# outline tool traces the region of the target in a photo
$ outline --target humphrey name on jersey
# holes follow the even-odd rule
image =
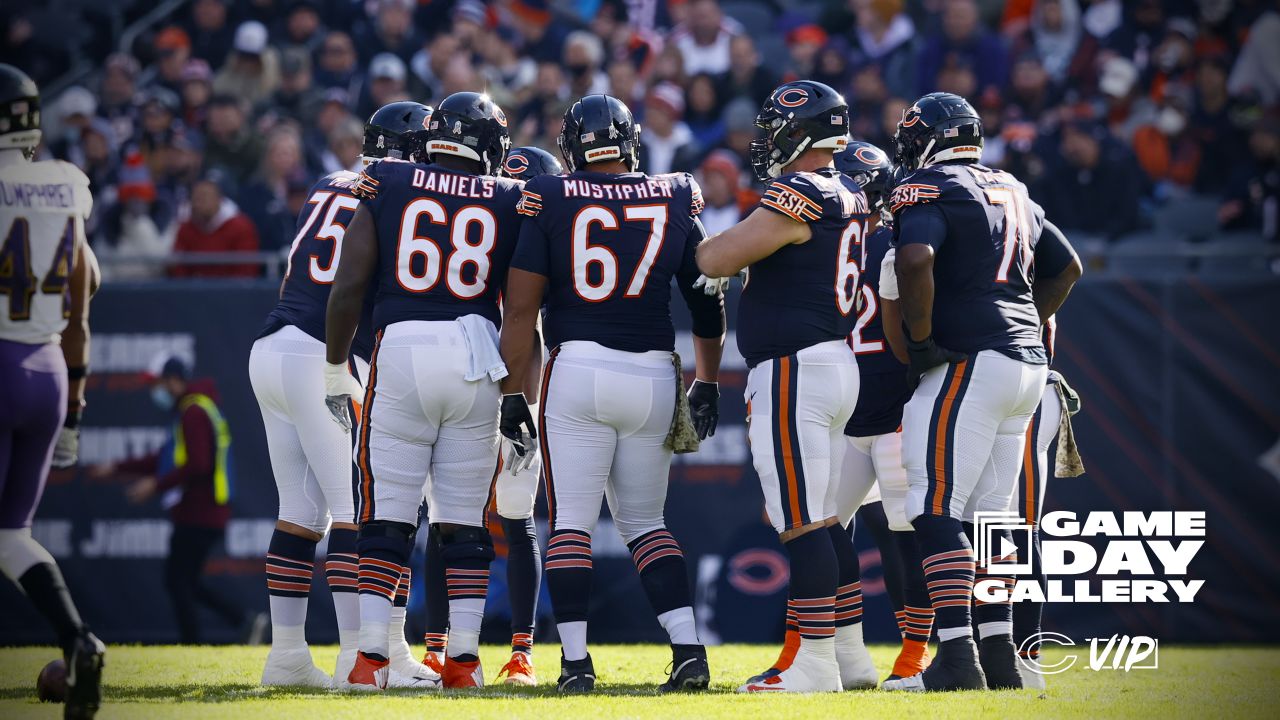
[[[74,187],[68,183],[31,183],[0,181],[0,205],[28,208],[76,208],[76,197]]]

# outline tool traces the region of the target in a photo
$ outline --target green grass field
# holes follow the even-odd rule
[[[761,646],[725,646],[710,649],[714,690],[700,695],[658,696],[652,688],[661,680],[670,654],[664,646],[595,646],[592,651],[600,681],[595,696],[557,697],[552,683],[558,673],[558,648],[540,645],[535,656],[543,685],[533,688],[489,687],[479,691],[418,694],[394,691],[375,697],[261,688],[256,685],[267,647],[110,647],[102,718],[255,718],[395,720],[443,715],[459,718],[529,718],[610,720],[614,718],[732,718],[736,720],[775,718],[997,718],[1275,718],[1280,716],[1280,648],[1161,648],[1159,669],[1129,672],[1087,670],[1084,657],[1071,671],[1050,677],[1049,690],[920,695],[875,691],[807,696],[738,696],[732,692],[736,684],[772,661],[774,649]],[[0,718],[61,718],[61,706],[42,704],[35,699],[34,682],[40,668],[57,654],[52,648],[0,648]],[[505,660],[506,648],[488,647],[482,653],[489,679]],[[888,668],[897,649],[882,645],[872,649],[879,668]],[[331,669],[336,647],[313,648],[319,666]]]

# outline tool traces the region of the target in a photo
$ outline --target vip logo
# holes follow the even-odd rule
[[[1158,640],[1147,636],[1112,635],[1108,638],[1088,638],[1090,647],[1088,669],[1097,672],[1105,670],[1121,670],[1127,673],[1131,670],[1158,669],[1159,663]],[[1053,663],[1042,662],[1037,651],[1044,645],[1051,644],[1063,647],[1075,647],[1076,643],[1066,636],[1060,633],[1046,631],[1030,636],[1019,646],[1019,662],[1028,669],[1042,675],[1050,675],[1062,673],[1074,666],[1079,658],[1077,654],[1072,653]]]
[[[1158,641],[1148,636],[1121,636],[1113,635],[1109,638],[1091,638],[1089,664],[1090,670],[1099,671],[1104,669],[1129,671],[1133,669],[1158,669]]]

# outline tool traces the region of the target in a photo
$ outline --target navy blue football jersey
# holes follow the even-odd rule
[[[858,400],[855,410],[846,426],[845,435],[864,437],[894,432],[901,424],[903,409],[912,394],[907,382],[906,368],[893,354],[884,333],[878,293],[881,263],[891,246],[894,230],[882,224],[861,243],[861,301],[854,330],[849,337],[849,342],[857,357],[860,380]]]
[[[373,314],[375,330],[400,321],[447,321],[475,313],[500,326],[499,300],[522,220],[516,211],[523,183],[506,178],[475,175],[438,166],[386,159],[369,166],[360,179],[377,195],[363,201],[371,212],[376,227],[378,247],[377,284]]]
[[[293,325],[320,342],[325,342],[326,312],[330,289],[341,257],[341,246],[346,229],[361,201],[353,194],[359,175],[348,171],[337,171],[322,178],[311,188],[306,205],[299,214],[296,233],[290,251],[288,265],[277,305],[268,316],[260,337],[268,335],[287,325]],[[365,360],[369,359],[373,343],[372,306],[373,288],[365,299],[362,317],[352,344],[352,352]]]
[[[866,196],[852,180],[830,167],[817,171],[784,175],[771,182],[758,206],[809,225],[812,237],[804,243],[787,245],[748,267],[748,278],[739,301],[737,331],[738,348],[750,367],[769,359],[786,356],[821,342],[847,339],[855,324],[861,243],[867,230],[869,211]]]
[[[1032,260],[1045,222],[1042,208],[1028,198],[1025,186],[1010,174],[975,164],[947,163],[923,168],[906,177],[894,190],[889,201],[895,217],[896,244],[929,243],[936,252],[934,268],[935,293],[932,318],[934,338],[942,347],[970,354],[991,349],[1018,360],[1040,365],[1046,363],[1038,316],[1032,297]],[[913,213],[931,213],[946,226],[932,241],[903,229],[905,224],[918,224],[925,216],[910,218]]]
[[[674,349],[674,332],[670,311],[672,278],[676,279],[694,318],[694,333],[706,338],[722,332],[722,303],[691,287],[699,275],[693,255],[705,232],[696,217],[703,207],[700,188],[687,173],[648,176],[638,172],[619,174],[580,171],[564,176],[541,175],[527,182],[520,210],[526,216],[512,266],[548,278],[545,302],[544,331],[548,348],[573,340],[591,341],[610,348],[630,352]]]

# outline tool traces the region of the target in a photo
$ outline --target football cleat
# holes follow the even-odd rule
[[[980,690],[986,688],[986,680],[977,658],[977,648],[972,638],[967,636],[943,642],[939,646],[938,655],[925,671],[913,676],[886,681],[881,687],[886,690],[907,691],[939,691]]]
[[[86,630],[82,630],[81,634],[75,638],[67,664],[67,693],[64,711],[64,718],[71,720],[91,719],[95,717],[101,702],[101,680],[104,663],[105,647],[98,638]]]
[[[296,687],[329,688],[333,686],[333,679],[313,663],[310,651],[306,646],[295,648],[273,648],[269,651],[260,682],[264,686],[291,686]]]
[[[380,691],[386,689],[389,675],[389,661],[372,659],[363,652],[358,652],[355,664],[345,680],[337,685],[339,690],[366,692],[371,691]]]
[[[440,689],[442,685],[442,675],[432,671],[426,666],[415,662],[416,670],[405,672],[396,668],[393,664],[389,669],[387,684],[387,688],[404,689],[413,689],[436,690]]]
[[[835,652],[840,673],[841,683],[844,690],[868,689],[874,688],[879,684],[878,675],[870,654],[863,641],[861,625],[836,628]]]
[[[766,677],[758,681],[749,681],[737,689],[739,693],[772,692],[811,693],[818,692],[839,692],[842,688],[839,667],[834,657],[824,657],[802,647],[796,654],[790,666],[786,669],[773,674],[765,673]]]
[[[445,652],[437,652],[427,651],[424,655],[422,663],[424,665],[438,674],[443,674],[445,659]]]
[[[593,692],[596,678],[591,658],[589,654],[581,660],[571,661],[565,659],[562,654],[561,666],[562,670],[557,685],[558,691],[562,693],[588,693]]]
[[[480,661],[475,655],[461,655],[457,657],[446,657],[442,675],[443,687],[450,689],[479,688],[484,686],[484,677]],[[474,658],[465,660],[459,658]]]
[[[1009,635],[1001,635],[982,639],[979,643],[979,661],[989,689],[1021,689],[1023,685],[1021,676],[1018,671],[1020,664],[1017,658],[1017,652]]]
[[[705,647],[701,645],[672,645],[673,658],[668,679],[658,688],[660,692],[702,691],[709,686],[710,674]]]
[[[927,644],[921,642],[909,641],[904,643],[896,659],[890,674],[885,680],[895,680],[919,674],[929,665],[930,656]]]
[[[358,648],[354,647],[340,648],[335,665],[335,670],[332,678],[333,688],[339,688],[355,666],[358,652]]]
[[[512,652],[510,660],[500,669],[497,678],[503,678],[501,684],[525,686],[532,686],[537,684],[531,657],[528,652]]]
[[[790,666],[800,646],[800,638],[798,630],[786,630],[784,638],[784,643],[778,658],[772,666],[764,672],[748,679],[747,684],[755,683],[776,675]]]
[[[1022,687],[1028,689],[1045,690],[1046,686],[1045,675],[1028,666],[1028,661],[1024,659],[1020,659],[1017,669],[1022,681]]]

